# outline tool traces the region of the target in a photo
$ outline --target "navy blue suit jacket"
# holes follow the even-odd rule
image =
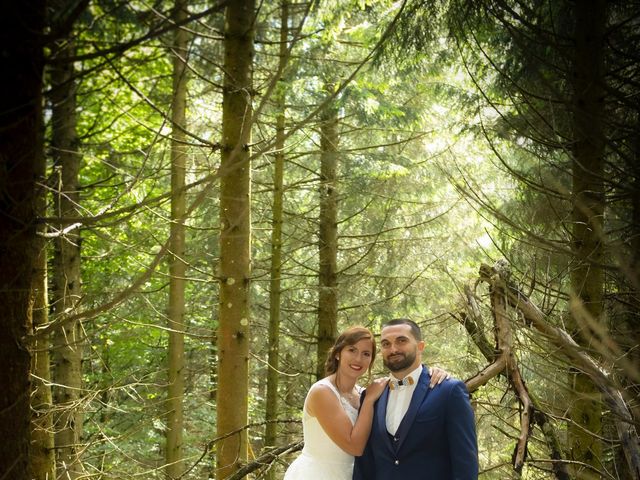
[[[366,448],[362,456],[356,457],[353,480],[478,480],[478,452],[474,416],[465,384],[459,380],[449,379],[430,390],[429,386],[430,376],[424,367],[413,394],[408,410],[393,438],[386,429],[386,414],[389,389],[385,390],[374,406],[374,415],[372,429]]]

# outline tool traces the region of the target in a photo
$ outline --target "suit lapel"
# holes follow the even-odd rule
[[[430,377],[424,365],[407,411],[400,424],[396,433],[396,437],[398,438],[397,449],[400,449],[414,421],[420,406],[423,403],[430,391],[429,387]]]

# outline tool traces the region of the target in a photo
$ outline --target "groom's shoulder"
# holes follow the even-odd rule
[[[468,396],[468,391],[465,382],[455,377],[451,377],[446,379],[441,383],[434,387],[434,391],[440,389],[440,393],[448,395],[457,392],[462,393]]]

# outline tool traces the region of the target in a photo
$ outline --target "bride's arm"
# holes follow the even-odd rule
[[[385,388],[387,382],[387,378],[373,381],[368,388],[359,412],[356,422],[353,426],[350,420],[339,401],[334,392],[327,386],[319,385],[312,389],[307,400],[307,412],[316,417],[322,428],[332,441],[348,454],[355,456],[362,455],[371,430],[375,402]]]

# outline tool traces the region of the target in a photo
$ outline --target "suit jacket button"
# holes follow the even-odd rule
[[[399,465],[400,461],[399,463],[399,460],[395,460],[394,464],[395,462],[395,465]]]
[[[398,438],[396,437],[394,437],[394,442],[398,442]]]

